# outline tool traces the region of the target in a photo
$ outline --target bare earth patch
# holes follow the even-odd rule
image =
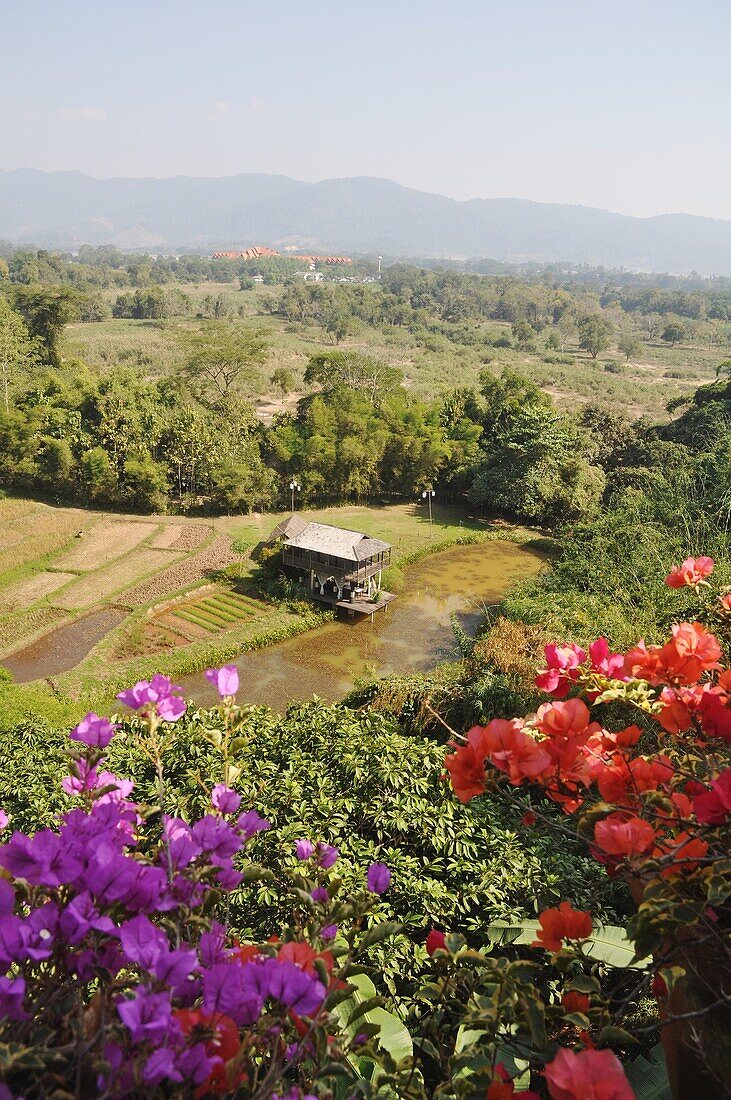
[[[91,606],[158,569],[172,558],[173,552],[145,547],[134,551],[122,560],[111,564],[89,576],[80,577],[57,597],[52,601],[54,605],[69,610],[77,610]],[[128,603],[128,598],[122,597],[121,602]]]
[[[78,545],[58,559],[55,564],[60,568],[81,571],[93,570],[120,556],[139,544],[156,530],[156,525],[134,521],[120,522],[101,522],[87,535],[80,539]]]
[[[7,611],[13,611],[25,606],[29,606],[62,587],[68,582],[75,578],[75,574],[71,573],[44,571],[9,587],[0,596],[0,610]]]
[[[202,544],[210,534],[211,530],[208,526],[195,524],[168,524],[152,540],[150,545],[156,548],[165,549],[172,549],[184,551],[194,550]]]
[[[196,556],[179,562],[152,578],[126,592],[119,602],[130,607],[140,606],[158,599],[162,601],[168,595],[188,585],[205,578],[212,573],[238,561],[238,556],[232,551],[230,539],[224,536],[218,536],[213,544]]]

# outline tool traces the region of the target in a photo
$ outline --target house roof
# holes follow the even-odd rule
[[[382,540],[371,538],[363,533],[320,523],[310,522],[299,533],[292,535],[288,530],[284,535],[287,545],[297,548],[314,552],[324,553],[350,561],[361,561],[366,560],[390,548],[389,544]]]
[[[267,541],[271,543],[279,539],[284,538],[290,539],[301,533],[308,526],[308,522],[299,515],[293,513],[274,528]]]

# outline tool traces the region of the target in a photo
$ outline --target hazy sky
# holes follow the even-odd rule
[[[0,106],[0,168],[78,169],[96,176],[226,175],[241,172],[273,172],[307,180],[371,174],[458,198],[506,196],[591,205],[639,215],[680,211],[731,218],[731,0],[299,0],[0,0],[1,81]]]

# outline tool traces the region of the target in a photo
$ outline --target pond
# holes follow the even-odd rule
[[[379,676],[400,675],[426,670],[454,655],[456,646],[451,620],[453,612],[466,632],[474,632],[481,618],[483,606],[498,601],[510,585],[537,572],[545,564],[541,555],[505,541],[493,541],[441,551],[405,569],[406,587],[386,612],[377,612],[372,623],[369,618],[336,621],[287,641],[242,655],[236,662],[241,677],[240,701],[267,705],[282,712],[290,702],[310,699],[314,694],[331,703],[346,694],[359,676],[374,673]],[[181,679],[186,697],[202,704],[213,702],[217,695],[200,672]]]

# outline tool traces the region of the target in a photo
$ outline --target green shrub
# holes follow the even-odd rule
[[[490,922],[534,917],[539,910],[567,897],[582,907],[610,914],[618,892],[595,862],[581,855],[571,839],[558,851],[553,838],[539,828],[520,827],[521,810],[483,800],[476,806],[459,805],[442,779],[444,747],[437,742],[403,735],[394,721],[377,714],[358,714],[343,706],[314,702],[292,707],[284,718],[262,708],[251,711],[232,759],[241,772],[234,784],[243,797],[243,807],[254,806],[272,822],[272,832],[263,835],[258,846],[259,859],[276,871],[281,852],[302,836],[335,844],[342,851],[338,867],[345,891],[372,859],[384,860],[393,871],[393,884],[383,901],[380,916],[402,922],[405,930],[387,952],[375,952],[387,989],[406,1000],[424,959],[423,939],[432,925],[465,933],[474,944],[487,943]],[[49,822],[66,798],[58,793],[66,736],[43,726],[25,725],[0,736],[0,804],[12,815],[14,827],[32,829]],[[163,757],[166,782],[164,812],[189,817],[205,812],[211,786],[220,779],[220,755],[210,743],[210,731],[221,727],[218,712],[196,711],[175,726]],[[277,929],[284,915],[274,894],[264,886],[244,887],[232,897],[226,918],[242,935],[267,936]],[[155,805],[159,802],[153,763],[140,749],[138,726],[134,721],[111,743],[109,768],[134,779],[137,800]]]

